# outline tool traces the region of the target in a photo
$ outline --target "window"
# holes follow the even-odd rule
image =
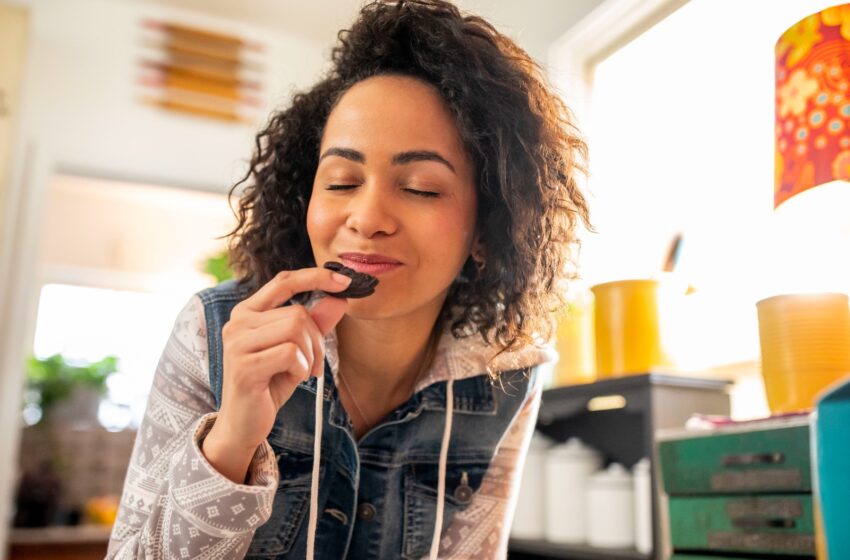
[[[600,235],[587,238],[583,252],[590,281],[652,275],[660,266],[670,240],[677,231],[684,231],[685,240],[678,271],[699,289],[721,293],[750,304],[770,293],[773,225],[774,46],[781,33],[801,18],[833,3],[822,0],[788,0],[771,2],[769,8],[758,2],[692,0],[593,67],[593,82],[587,128],[591,149],[591,178],[589,182]]]
[[[215,282],[203,272],[205,260],[220,253],[227,243],[220,238],[232,230],[236,222],[225,194],[122,182],[61,174],[52,177],[45,212],[39,260],[39,297],[32,352],[41,359],[60,352],[70,361],[93,362],[112,354],[119,358],[119,371],[108,378],[109,393],[100,409],[99,420],[111,430],[140,425],[155,370],[177,315],[193,294]]]
[[[673,306],[665,334],[682,369],[702,373],[714,368],[720,376],[739,377],[732,408],[734,417],[757,416],[767,411],[758,375],[759,340],[755,302],[782,289],[779,278],[803,257],[800,244],[791,252],[773,210],[775,44],[781,34],[798,20],[835,3],[827,0],[778,0],[767,3],[724,0],[624,0],[606,3],[550,49],[557,84],[578,114],[590,148],[590,176],[587,187],[597,236],[582,232],[581,271],[588,285],[615,279],[657,277],[674,234],[683,232],[684,241],[675,276],[697,290]]]
[[[147,397],[159,358],[170,334],[174,319],[187,301],[187,297],[57,284],[48,284],[41,288],[33,353],[41,359],[60,352],[70,361],[89,362],[97,361],[108,355],[116,355],[119,359],[119,370],[108,378],[109,393],[100,408],[99,420],[105,427],[115,429],[138,426],[143,416]]]

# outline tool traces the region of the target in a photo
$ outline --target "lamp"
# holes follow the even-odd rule
[[[774,209],[790,198],[815,187],[841,181],[837,186],[845,197],[850,187],[850,110],[850,3],[829,8],[800,20],[782,35],[776,45],[776,112],[775,135],[776,147]]]
[[[850,239],[850,3],[829,8],[800,20],[785,32],[776,43],[776,154],[774,208],[784,219],[777,231],[783,270],[776,281],[793,290],[757,302],[762,372],[771,412],[780,413],[811,408],[818,394],[831,383],[850,373],[850,311],[847,292],[850,287],[850,261],[845,257]]]

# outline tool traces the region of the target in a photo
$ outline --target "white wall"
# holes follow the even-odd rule
[[[31,45],[24,103],[24,139],[49,147],[54,165],[60,169],[81,170],[97,175],[216,190],[225,189],[244,169],[243,162],[250,157],[256,126],[226,123],[162,110],[139,103],[138,61],[147,51],[141,42],[144,34],[139,22],[147,18],[180,21],[249,37],[267,45],[266,105],[259,114],[266,115],[271,107],[287,102],[291,88],[309,85],[324,66],[323,47],[306,40],[254,26],[240,24],[157,6],[102,0],[43,0],[31,3]]]
[[[158,294],[169,293],[183,298],[182,306],[190,295],[215,283],[202,271],[205,259],[224,250],[226,240],[218,239],[234,229],[236,221],[223,194],[96,179],[58,174],[53,176],[45,209],[38,260],[40,271],[34,282],[39,286],[52,282]]]

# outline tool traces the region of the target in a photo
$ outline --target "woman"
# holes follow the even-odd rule
[[[239,206],[239,224],[230,237],[231,262],[238,278],[194,295],[179,316],[161,360],[131,462],[107,557],[266,558],[503,558],[523,459],[536,419],[542,377],[556,356],[544,343],[552,334],[552,311],[560,306],[579,218],[590,228],[586,203],[575,183],[586,151],[565,107],[546,85],[539,67],[517,46],[481,18],[461,15],[451,3],[436,0],[369,3],[332,53],[333,67],[323,80],[299,95],[261,131]],[[374,293],[362,298],[330,297],[351,282],[323,266],[332,261],[378,278]]]

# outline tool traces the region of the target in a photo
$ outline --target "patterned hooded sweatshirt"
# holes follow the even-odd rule
[[[145,414],[137,435],[106,559],[152,559],[293,558],[342,559],[424,558],[469,559],[504,558],[524,457],[536,422],[542,382],[558,358],[549,346],[530,346],[516,352],[500,354],[494,363],[502,383],[491,383],[485,366],[496,351],[476,336],[456,340],[446,329],[439,339],[434,360],[415,385],[413,396],[357,440],[336,388],[338,369],[337,343],[334,329],[325,336],[325,375],[302,382],[281,410],[266,441],[256,450],[244,484],[235,483],[217,472],[201,453],[201,442],[216,421],[223,380],[221,327],[229,320],[231,309],[248,294],[231,281],[193,295],[178,315],[157,367]]]

